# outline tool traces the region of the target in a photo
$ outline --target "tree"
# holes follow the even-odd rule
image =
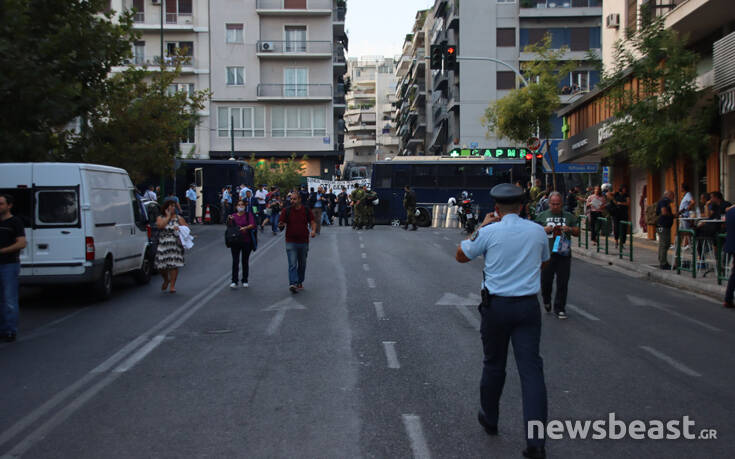
[[[204,108],[204,104],[210,94],[208,90],[193,91],[193,93],[169,91],[169,87],[180,75],[181,56],[178,56],[175,69],[169,71],[164,65],[154,71],[132,67],[110,78],[108,96],[87,115],[88,127],[79,138],[74,138],[66,159],[76,161],[96,163],[120,167],[127,170],[134,182],[149,178],[173,175],[174,157],[182,157],[179,147],[182,138],[188,130],[195,127],[201,121],[198,113]]]
[[[559,95],[559,85],[562,79],[567,77],[568,73],[578,65],[574,62],[561,60],[567,51],[566,47],[556,50],[551,50],[551,37],[548,33],[541,42],[526,46],[524,52],[538,54],[538,59],[525,63],[521,68],[529,84],[513,91],[506,96],[493,102],[486,110],[482,122],[488,131],[488,135],[494,133],[499,137],[504,137],[524,145],[531,137],[537,137],[548,140],[552,133],[551,120],[561,103]],[[554,189],[556,189],[556,176],[553,161],[549,161],[552,166]]]
[[[701,96],[696,84],[698,55],[685,47],[686,41],[673,30],[665,28],[663,21],[658,19],[625,40],[619,40],[615,46],[615,65],[612,72],[604,77],[602,84],[606,89],[615,120],[609,126],[610,137],[606,143],[607,154],[613,158],[624,157],[632,164],[652,170],[656,170],[673,165],[676,199],[678,203],[678,161],[687,158],[700,161],[708,146],[708,130],[711,123],[714,104],[709,99],[700,104]]]
[[[253,154],[249,161],[250,166],[254,168],[254,178],[256,186],[263,183],[273,186],[277,186],[282,190],[291,190],[300,184],[303,179],[303,173],[305,168],[303,164],[309,157],[303,156],[301,160],[297,160],[294,153],[288,160],[262,159],[256,159]]]
[[[73,1],[65,0],[4,0],[0,5],[0,94],[3,102],[0,111],[0,134],[5,141],[0,157],[1,161],[39,161],[62,158],[66,143],[65,126],[76,118],[89,112],[107,97],[109,89],[107,78],[113,66],[118,65],[131,54],[131,45],[137,36],[132,27],[132,16],[130,12],[121,15],[113,22],[111,13],[105,13],[110,1],[100,0]]]

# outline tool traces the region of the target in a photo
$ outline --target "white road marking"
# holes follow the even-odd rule
[[[303,310],[307,308],[290,297],[287,298],[272,305],[263,310],[266,311],[277,311],[275,315],[266,330],[266,335],[271,336],[275,334],[279,329],[282,322],[288,310]]]
[[[377,317],[380,320],[385,320],[385,314],[382,302],[374,302],[374,305]]]
[[[363,252],[361,255],[362,258],[365,259],[367,258],[367,254]]]
[[[456,305],[456,308],[460,313],[475,330],[478,331],[480,330],[480,320],[472,314],[466,305]]]
[[[226,286],[225,282],[230,276],[229,272],[207,288],[203,290],[144,333],[140,335],[88,373],[78,380],[59,392],[36,409],[21,419],[0,435],[0,446],[4,444],[22,432],[41,418],[47,415],[59,405],[76,394],[102,372],[107,371],[151,336],[159,334],[165,336],[205,305]],[[7,455],[11,457],[18,457],[22,455],[43,439],[55,428],[79,409],[100,391],[115,380],[122,373],[116,372],[109,372],[105,377],[90,387],[82,391],[65,406],[16,444]],[[274,246],[281,237],[277,237],[262,247],[251,261],[255,261],[270,248]]]
[[[702,375],[683,364],[675,360],[667,355],[660,352],[655,349],[648,346],[640,346],[640,348],[646,351],[652,355],[663,361],[667,363],[677,370],[687,375],[694,377],[701,377]]]
[[[387,360],[388,368],[393,369],[400,369],[400,366],[395,348],[396,342],[388,341],[384,341],[383,344]]]
[[[438,249],[441,249],[442,247],[441,245],[435,242],[431,242],[431,245]]]
[[[370,289],[371,288],[376,288],[376,284],[375,280],[371,278],[367,278],[367,283]]]
[[[567,304],[566,306],[569,310],[573,311],[577,314],[591,321],[600,321],[600,319],[592,314],[587,312],[580,308],[576,306],[571,304]]]
[[[361,243],[360,246],[361,249],[364,249],[365,248],[365,244],[363,243]]]
[[[445,236],[443,236],[443,239],[449,241],[450,239],[449,237]]]
[[[362,266],[365,272],[366,270],[366,272],[370,271],[370,268],[368,264],[363,264]]]
[[[165,335],[158,335],[152,339],[145,345],[142,347],[114,370],[115,372],[122,373],[127,371],[144,358],[151,352],[165,339]]]
[[[403,414],[402,416],[404,425],[408,434],[414,458],[417,459],[430,459],[431,456],[422,427],[420,417],[412,414]]]
[[[453,293],[444,293],[442,297],[434,304],[438,305],[453,306],[459,305],[470,306],[477,306],[481,301],[481,297],[475,293],[470,293],[466,298]]]
[[[673,310],[659,303],[632,295],[627,295],[628,300],[632,303],[639,306],[647,306],[670,314],[681,319],[700,326],[710,331],[716,332],[720,332],[723,330]]]

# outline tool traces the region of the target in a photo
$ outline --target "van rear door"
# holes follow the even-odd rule
[[[30,276],[32,273],[33,254],[32,250],[33,244],[33,212],[32,171],[30,164],[22,164],[4,163],[0,167],[0,194],[6,194],[13,197],[14,202],[11,213],[21,219],[24,223],[27,246],[22,250],[20,255],[21,263],[21,276]]]
[[[78,168],[67,167],[61,168],[38,164],[33,167],[34,197],[34,221],[35,231],[32,249],[33,253],[33,272],[35,276],[71,275],[84,273],[85,252],[84,237],[81,221],[80,200],[80,191],[81,175]]]

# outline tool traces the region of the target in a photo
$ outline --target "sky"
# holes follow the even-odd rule
[[[347,5],[346,27],[348,32],[349,42],[348,57],[356,57],[381,55],[387,57],[392,57],[401,54],[403,42],[406,34],[411,33],[417,10],[426,9],[433,6],[435,0],[348,0]]]

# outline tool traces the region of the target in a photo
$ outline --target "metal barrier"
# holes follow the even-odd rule
[[[696,278],[696,272],[697,268],[696,263],[696,236],[694,230],[688,229],[678,229],[677,231],[675,263],[677,274],[681,274],[681,271],[691,272],[693,278]],[[691,239],[690,245],[692,253],[691,267],[687,268],[682,266],[681,251],[681,236],[689,234]]]
[[[588,220],[586,216],[580,214],[578,221],[579,230],[578,241],[578,245],[581,249],[582,245],[582,222],[585,222],[584,233],[585,245],[585,249],[588,250],[589,248],[588,244],[589,244],[588,224]]]
[[[728,255],[723,249],[725,244],[726,234],[718,234],[716,240],[716,245],[717,261],[716,265],[717,281],[718,285],[721,285],[723,280],[729,280],[729,276],[727,273],[728,265],[727,261]]]
[[[597,218],[597,222],[601,230],[597,232],[597,251],[599,254],[600,248],[600,233],[602,230],[602,223],[604,223],[605,249],[605,254],[608,255],[609,253],[609,219],[602,217]],[[594,227],[593,230],[594,232]]]
[[[632,263],[633,259],[633,227],[632,222],[620,220],[619,225],[619,234],[622,235],[624,234],[623,229],[625,226],[629,227],[628,239],[629,249],[629,259]],[[619,258],[622,259],[624,255],[623,254],[623,244],[619,244]]]

